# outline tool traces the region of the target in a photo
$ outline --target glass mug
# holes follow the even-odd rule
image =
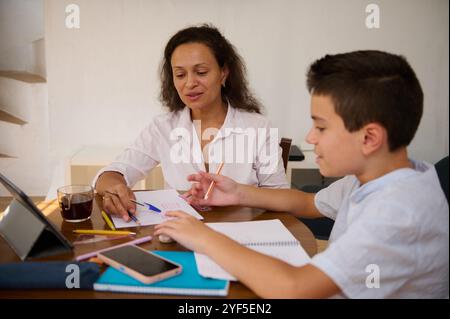
[[[61,214],[64,220],[68,222],[81,222],[90,219],[92,212],[94,195],[94,191],[92,187],[88,185],[67,185],[57,189],[57,194],[59,206],[61,210]]]

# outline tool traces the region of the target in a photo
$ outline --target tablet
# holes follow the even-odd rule
[[[9,192],[14,199],[10,205],[7,214],[6,211],[0,222],[0,233],[19,257],[23,260],[29,257],[38,257],[57,254],[55,253],[71,251],[74,247],[65,237],[45,216],[35,205],[29,197],[18,187],[0,173],[0,182]]]

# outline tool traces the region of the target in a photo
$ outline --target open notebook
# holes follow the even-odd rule
[[[223,280],[205,278],[199,275],[195,262],[194,256],[192,252],[169,251],[152,251],[156,254],[182,265],[183,269],[181,274],[175,276],[152,284],[144,284],[133,278],[111,267],[104,272],[94,285],[94,289],[98,291],[124,292],[129,293],[140,293],[159,294],[182,295],[211,296],[227,296],[230,282]]]
[[[249,248],[259,252],[282,260],[294,266],[301,266],[310,262],[310,258],[299,242],[279,220],[273,220],[254,221],[244,222],[207,223],[207,225],[217,231],[224,234]],[[224,270],[207,256],[202,254],[195,253],[195,258],[200,275],[211,278],[230,280],[236,280],[236,278]]]

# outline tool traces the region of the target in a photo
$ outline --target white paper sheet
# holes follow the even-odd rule
[[[282,260],[294,266],[301,266],[310,262],[310,257],[296,239],[282,223],[280,220],[264,220],[262,221],[236,222],[232,223],[208,223],[207,225],[219,232],[224,234],[249,248],[259,252]],[[195,253],[195,257],[198,269],[200,274],[205,277],[230,280],[236,280],[236,278],[224,270],[207,256],[202,254]]]
[[[200,220],[204,218],[188,204],[185,200],[181,198],[176,190],[170,189],[172,190],[143,191],[135,192],[136,200],[140,202],[147,202],[158,208],[163,212],[157,213],[139,205],[136,205],[137,210],[136,215],[142,226],[159,224],[168,218],[163,214],[167,211],[180,210],[185,212]],[[126,222],[121,218],[116,216],[111,216],[113,222],[116,228],[120,228],[137,227],[138,225],[134,221]]]

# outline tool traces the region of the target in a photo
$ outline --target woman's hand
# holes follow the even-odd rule
[[[211,244],[211,239],[215,233],[212,229],[208,227],[202,222],[187,213],[180,211],[172,211],[164,213],[166,216],[173,218],[155,226],[154,236],[165,235],[170,237],[185,247],[196,252],[203,253],[207,244]]]
[[[188,176],[188,180],[195,182],[187,193],[184,194],[185,199],[189,202],[189,204],[201,206],[218,206],[239,205],[240,199],[240,184],[229,178],[221,175],[211,174],[204,172],[199,172],[199,173]],[[204,199],[205,196],[210,186],[211,182],[215,182],[213,188],[208,195],[208,199]]]
[[[103,196],[103,209],[110,214],[113,214],[121,217],[125,221],[130,221],[130,218],[128,214],[128,211],[134,215],[136,209],[136,205],[131,201],[131,199],[135,200],[135,196],[133,192],[126,185],[122,184],[116,184],[105,189]],[[117,194],[118,196],[113,195],[109,193]]]

